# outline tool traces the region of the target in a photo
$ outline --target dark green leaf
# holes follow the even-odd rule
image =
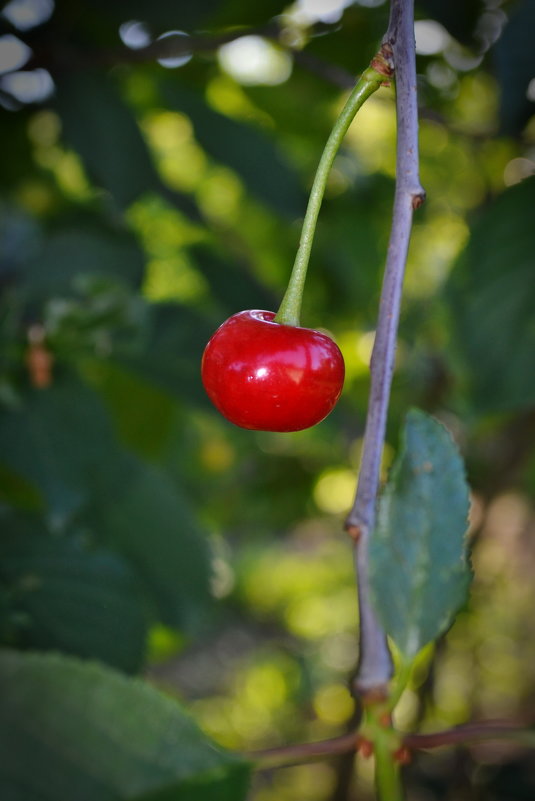
[[[210,108],[200,96],[175,82],[167,81],[164,85],[164,96],[168,106],[186,114],[191,118],[197,140],[213,159],[234,169],[251,193],[281,214],[293,217],[303,214],[305,209],[304,198],[293,167],[267,135],[260,130],[232,119]]]
[[[533,368],[535,349],[535,228],[533,224],[533,210],[535,206],[535,177],[506,191],[482,212],[473,227],[469,243],[453,271],[449,286],[449,296],[453,314],[455,334],[467,369],[467,382],[477,409],[487,412],[529,407],[535,402],[535,372]]]
[[[149,332],[146,353],[137,358],[122,359],[125,365],[159,387],[182,399],[205,402],[206,398],[200,378],[200,365],[203,352],[207,342],[217,326],[217,323],[211,323],[193,309],[176,303],[156,303],[150,307]]]
[[[108,19],[108,23],[117,26],[122,23],[133,20],[138,20],[148,23],[152,33],[157,34],[167,30],[179,28],[189,32],[208,16],[219,4],[221,0],[198,0],[194,3],[174,0],[153,0],[149,3],[145,0],[115,0],[111,3],[101,0],[86,0],[87,9],[86,13],[92,13],[96,10],[99,15]]]
[[[4,534],[0,540],[0,576],[10,595],[9,614],[22,622],[15,634],[18,642],[27,646],[51,650],[59,650],[83,657],[99,659],[117,668],[131,672],[138,670],[141,666],[144,654],[147,629],[147,618],[139,586],[130,570],[116,555],[102,551],[91,551],[72,540],[16,531],[9,535]]]
[[[100,487],[96,500],[87,511],[87,518],[99,540],[110,544],[126,556],[146,585],[158,605],[161,620],[169,625],[183,627],[194,634],[204,622],[208,600],[210,570],[207,544],[194,519],[186,499],[163,471],[136,461],[132,458],[123,462],[121,471],[112,477],[105,471],[102,478],[106,485]]]
[[[120,552],[129,562],[158,606],[161,619],[172,625],[184,625],[194,632],[204,615],[209,598],[209,555],[206,540],[195,522],[187,500],[166,474],[146,464],[121,448],[114,437],[110,421],[98,396],[79,381],[57,381],[50,389],[32,393],[24,407],[0,417],[0,451],[3,461],[13,472],[30,481],[40,490],[47,504],[47,519],[53,528],[66,529],[74,517],[87,525],[95,540]]]
[[[42,247],[42,241],[41,229],[37,221],[17,208],[6,204],[2,204],[0,218],[0,286],[3,290],[4,285],[12,281],[27,261],[31,260]]]
[[[370,578],[374,605],[385,628],[405,657],[411,658],[428,642],[439,636],[450,624],[453,616],[465,599],[470,578],[465,539],[468,522],[469,498],[462,460],[448,432],[439,422],[419,411],[413,410],[407,416],[401,449],[379,504],[377,524],[370,543]]]
[[[245,3],[241,0],[225,0],[225,2],[220,2],[214,21],[214,25],[229,26],[239,25],[242,26],[261,25],[267,23],[275,16],[283,13],[287,8],[287,4],[282,0],[258,0],[254,3]]]
[[[78,381],[56,381],[49,389],[32,391],[21,408],[3,414],[0,418],[0,450],[2,462],[16,474],[29,481],[42,493],[48,507],[48,512],[54,526],[60,527],[90,499],[90,482],[102,470],[102,466],[108,463],[113,452],[113,435],[110,424],[97,397]]]
[[[78,70],[73,72],[64,72],[56,78],[56,107],[62,121],[65,140],[79,155],[90,178],[99,186],[109,191],[120,208],[124,209],[141,196],[152,191],[158,192],[190,218],[198,220],[200,216],[198,208],[188,196],[171,190],[163,184],[153,164],[150,153],[131,109],[124,101],[111,79],[105,73],[94,70]]]
[[[126,207],[143,194],[158,187],[159,181],[144,141],[132,113],[123,101],[110,80],[105,75],[95,71],[66,71],[56,79],[56,105],[62,121],[65,139],[80,155],[89,175],[97,184],[109,190],[120,207]]]
[[[243,760],[215,747],[202,733],[177,702],[167,697],[140,680],[129,679],[101,666],[54,655],[22,654],[5,650],[0,657],[0,679],[3,691],[0,697],[0,794],[3,799],[27,801],[185,801],[242,801],[246,798],[249,768]]]
[[[232,261],[228,258],[224,258],[212,249],[202,245],[197,245],[189,249],[189,254],[194,264],[208,281],[213,295],[221,304],[225,310],[230,314],[242,309],[252,308],[273,309],[277,302],[273,295],[253,276],[243,263]]]
[[[521,0],[511,8],[508,21],[500,38],[493,49],[493,55],[500,87],[500,120],[502,133],[508,135],[519,135],[533,113],[533,102],[528,99],[527,92],[529,83],[535,76],[535,49],[533,45],[533,32],[535,28],[535,2],[531,0]]]
[[[125,230],[86,220],[77,222],[63,222],[61,226],[51,232],[43,240],[39,250],[23,263],[21,271],[27,283],[27,291],[34,297],[47,296],[54,293],[64,293],[72,289],[74,279],[81,275],[94,275],[110,278],[117,278],[133,286],[139,286],[143,275],[145,257],[134,237]]]
[[[439,0],[419,0],[416,5],[419,16],[429,17],[439,22],[460,42],[467,44],[473,43],[473,35],[479,16],[484,10],[483,0],[448,0],[447,4]]]
[[[84,372],[86,376],[104,398],[113,417],[115,429],[121,442],[143,457],[153,460],[159,456],[167,443],[177,412],[177,403],[171,396],[161,389],[146,381],[139,375],[115,363],[100,360],[87,365]],[[134,404],[130,401],[133,397],[137,400]]]

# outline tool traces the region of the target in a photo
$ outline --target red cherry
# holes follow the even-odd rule
[[[275,313],[269,311],[247,310],[233,315],[220,326],[209,341],[204,352],[201,371],[203,383],[209,397],[219,411],[231,422],[246,429],[285,432],[301,430],[317,424],[329,414],[340,396],[344,379],[344,364],[342,354],[331,338],[315,330],[274,322]]]

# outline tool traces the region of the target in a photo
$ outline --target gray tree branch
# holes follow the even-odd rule
[[[404,274],[412,224],[413,211],[422,204],[425,194],[419,180],[418,165],[418,128],[414,33],[413,0],[392,0],[389,26],[380,51],[381,57],[394,68],[396,87],[396,110],[397,118],[396,183],[392,225],[388,249],[374,346],[371,361],[371,385],[361,464],[355,501],[346,521],[346,528],[355,538],[355,560],[358,584],[360,619],[360,658],[354,688],[358,694],[384,692],[393,669],[385,635],[377,619],[370,600],[368,548],[370,535],[374,528],[380,480],[380,471],[393,371]]]

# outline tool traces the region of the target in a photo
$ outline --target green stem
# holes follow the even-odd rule
[[[400,772],[400,766],[395,760],[391,748],[391,743],[389,737],[377,737],[374,743],[375,765],[375,781],[377,794],[379,801],[404,801],[404,796]]]
[[[337,152],[348,129],[356,114],[365,101],[374,93],[385,80],[385,76],[372,67],[368,67],[363,73],[348,99],[331,132],[320,160],[311,191],[301,233],[300,243],[287,289],[275,319],[278,323],[295,326],[299,325],[301,305],[308,264],[316,225],[330,170]]]

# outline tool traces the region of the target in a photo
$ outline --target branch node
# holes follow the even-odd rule
[[[370,65],[375,71],[389,79],[393,77],[394,73],[394,65],[393,50],[391,46],[388,42],[384,42],[381,46],[379,50],[370,62]]]
[[[346,531],[354,542],[358,543],[361,538],[363,533],[361,528],[358,524],[354,524],[347,521],[344,527]]]
[[[412,754],[409,748],[405,746],[402,746],[394,752],[394,760],[397,764],[402,765],[408,765],[412,760]]]
[[[360,698],[363,707],[373,706],[384,703],[388,700],[389,694],[389,690],[388,685],[383,684],[368,688],[364,688],[359,684],[357,679],[354,683],[354,687]]]
[[[356,742],[356,752],[362,756],[363,758],[368,759],[373,755],[374,751],[374,747],[373,743],[369,740],[361,736],[358,736]]]
[[[426,194],[424,190],[421,190],[412,194],[411,203],[413,211],[419,208],[423,205],[426,198]]]

